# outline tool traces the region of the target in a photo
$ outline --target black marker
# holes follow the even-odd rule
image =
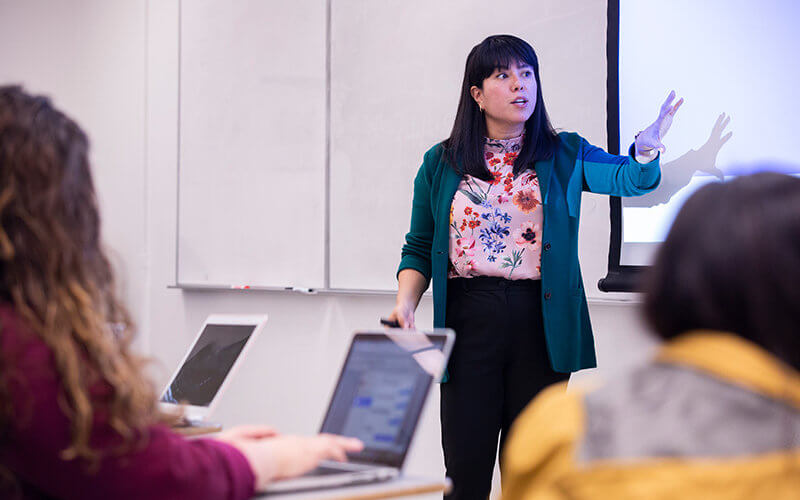
[[[384,318],[380,318],[380,322],[382,325],[394,328],[400,328],[401,326],[398,321]]]

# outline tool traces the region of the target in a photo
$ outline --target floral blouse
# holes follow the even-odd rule
[[[513,175],[513,164],[521,149],[523,135],[509,140],[486,139],[485,156],[487,167],[493,176],[492,180],[486,181],[466,175],[460,183],[452,202],[450,216],[450,261],[448,277],[496,276],[512,280],[541,278],[541,241],[543,217],[542,202],[538,178],[533,170],[525,170],[515,179]]]

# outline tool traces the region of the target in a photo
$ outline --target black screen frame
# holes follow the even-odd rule
[[[228,379],[251,341],[258,330],[259,324],[255,323],[233,323],[209,322],[204,324],[202,329],[190,347],[181,363],[164,390],[158,402],[179,405],[183,404],[193,407],[209,409],[214,402],[219,396]],[[207,346],[211,345],[211,341],[207,342],[207,336],[212,336],[211,329],[220,328],[247,329],[247,335],[243,340],[244,342],[223,375],[214,388],[213,394],[207,402],[183,398],[176,400],[167,398],[167,394],[171,394],[175,390],[181,391],[182,377],[190,377],[186,372],[191,364],[192,357]],[[232,334],[230,331],[225,334]]]
[[[611,196],[609,201],[610,213],[610,232],[607,276],[598,281],[597,287],[604,292],[639,292],[642,275],[650,266],[641,266],[621,265],[620,260],[622,240],[622,202],[620,197]],[[619,0],[608,0],[607,13],[607,122],[608,152],[616,155],[620,154],[619,148],[620,140],[619,99],[619,47],[620,11]]]
[[[418,426],[420,417],[431,388],[434,376],[428,375],[423,391],[417,394],[410,407],[409,412],[413,419],[413,430],[410,435],[402,453],[398,453],[381,450],[376,450],[365,447],[360,453],[348,453],[348,460],[357,463],[377,464],[401,469],[409,450]],[[326,413],[320,428],[321,433],[331,433],[333,429],[329,427],[329,420],[332,414],[334,403],[343,378],[354,351],[355,346],[357,342],[372,341],[395,343],[390,337],[376,333],[356,333],[351,342],[345,361],[342,366],[333,392],[331,395]],[[447,343],[447,334],[426,333],[424,333],[436,349],[443,351]]]

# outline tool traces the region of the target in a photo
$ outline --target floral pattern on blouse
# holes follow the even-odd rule
[[[450,221],[450,254],[449,277],[495,276],[509,279],[541,279],[541,268],[542,200],[537,176],[533,170],[526,170],[515,178],[513,174],[513,164],[521,149],[522,136],[506,140],[486,139],[484,151],[487,167],[492,175],[492,180],[486,181],[467,175],[461,181],[451,204]]]

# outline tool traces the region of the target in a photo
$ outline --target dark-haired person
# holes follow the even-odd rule
[[[459,105],[450,137],[427,152],[415,180],[410,229],[399,265],[397,303],[390,317],[408,329],[414,327],[414,312],[429,281],[433,280],[434,326],[454,328],[457,338],[448,369],[448,380],[441,385],[442,436],[446,469],[454,484],[451,499],[484,498],[489,494],[499,435],[501,449],[511,424],[521,410],[543,387],[568,378],[570,372],[596,366],[593,338],[577,255],[578,221],[582,190],[627,197],[654,190],[660,179],[658,153],[665,148],[661,142],[682,100],[673,105],[674,93],[664,102],[657,120],[638,135],[627,156],[610,155],[574,133],[555,133],[549,122],[542,96],[537,55],[528,43],[511,35],[490,36],[472,49],[467,58]]]
[[[503,493],[506,500],[535,499],[744,499],[785,500],[800,498],[800,266],[800,179],[781,174],[762,173],[704,186],[691,197],[679,212],[646,280],[644,313],[650,325],[666,342],[653,360],[621,379],[586,395],[565,392],[562,387],[547,388],[519,417],[513,429],[503,462]]]
[[[152,388],[143,376],[141,359],[130,352],[133,329],[128,313],[115,294],[113,274],[101,246],[99,214],[88,159],[88,140],[79,127],[44,98],[30,96],[18,87],[0,87],[0,498],[7,499],[245,499],[273,479],[302,474],[324,458],[345,459],[345,453],[362,449],[359,441],[335,436],[280,436],[270,427],[239,427],[220,434],[218,439],[185,440],[161,422]]]

